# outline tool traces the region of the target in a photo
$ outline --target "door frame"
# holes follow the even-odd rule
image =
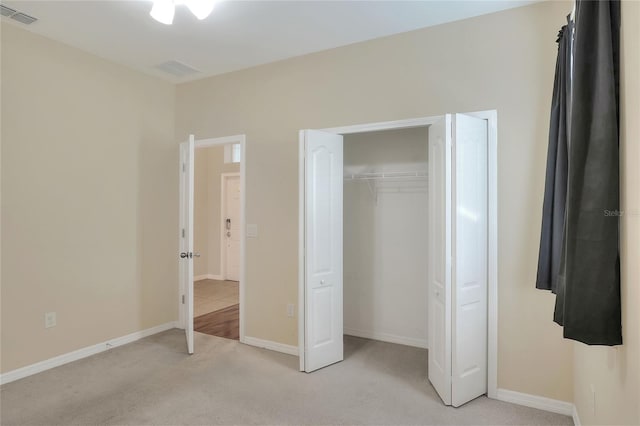
[[[498,186],[497,173],[498,163],[497,118],[497,110],[483,110],[485,111],[465,112],[464,114],[487,120],[488,136],[488,243],[488,274],[487,279],[488,291],[487,306],[488,326],[487,357],[488,362],[487,369],[487,396],[496,400],[498,385],[497,381],[498,365],[498,221]],[[304,229],[305,173],[304,169],[305,151],[304,140],[301,136],[299,143],[299,219],[298,264],[298,348],[300,364],[300,370],[304,372],[305,354],[305,285],[304,250],[305,240]],[[319,129],[326,132],[345,135],[349,134],[388,130],[430,126],[445,115],[438,115],[401,120],[369,123]]]
[[[242,185],[242,178],[240,172],[231,172],[229,173],[221,173],[220,209],[220,275],[222,280],[226,280],[226,254],[224,234],[225,230],[224,218],[226,210],[226,181],[231,177],[239,177]],[[242,164],[242,153],[241,156],[241,160],[240,164]],[[242,192],[241,197],[242,199]]]
[[[240,257],[239,286],[239,339],[243,344],[245,340],[245,311],[246,289],[246,185],[246,136],[243,134],[230,136],[204,139],[195,140],[195,150],[199,149],[239,143],[241,148],[240,173],[239,171],[241,192],[240,207],[241,224],[240,229]],[[186,322],[193,319],[186,318],[186,311],[182,302],[182,297],[184,290],[178,281],[178,296],[179,318],[178,322],[179,328],[185,328]],[[178,237],[179,239],[183,225],[179,220]],[[182,185],[183,174],[180,172],[180,185]],[[179,201],[179,209],[183,208]]]

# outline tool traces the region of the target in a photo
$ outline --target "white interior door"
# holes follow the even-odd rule
[[[225,262],[225,280],[239,281],[240,261],[240,179],[240,175],[228,175],[224,177],[224,200],[225,212],[223,216],[224,222]]]
[[[428,260],[428,287],[429,291],[428,310],[428,340],[429,344],[428,359],[428,378],[445,404],[450,406],[452,393],[451,380],[451,250],[451,192],[452,188],[451,173],[451,116],[447,115],[429,127],[428,160],[428,195],[429,199],[428,232],[429,239]]]
[[[301,131],[301,136],[304,140],[305,159],[304,164],[305,193],[304,208],[304,293],[305,312],[304,325],[304,371],[309,372],[343,360],[343,206],[343,136],[335,134],[312,130]]]
[[[180,151],[181,156],[180,167],[180,233],[179,237],[180,275],[180,286],[182,290],[181,299],[184,325],[186,335],[188,354],[194,354],[194,332],[193,328],[194,304],[193,280],[194,276],[193,267],[193,251],[194,233],[193,229],[194,217],[194,157],[195,143],[194,136],[190,134],[188,142],[181,144]]]
[[[452,316],[453,320],[452,335],[452,405],[459,406],[487,392],[487,308],[488,198],[488,167],[487,163],[488,147],[488,132],[486,120],[462,114],[455,114],[453,121],[454,154],[453,203],[453,236],[454,246],[452,288]]]

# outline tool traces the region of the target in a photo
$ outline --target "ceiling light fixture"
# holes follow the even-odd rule
[[[170,25],[172,24],[175,12],[175,6],[185,4],[191,12],[195,15],[197,19],[202,20],[208,17],[213,10],[217,0],[153,0],[153,5],[150,14],[154,19],[166,25]]]

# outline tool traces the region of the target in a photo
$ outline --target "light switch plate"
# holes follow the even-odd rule
[[[257,238],[258,236],[258,228],[257,224],[247,224],[246,230],[247,238]]]

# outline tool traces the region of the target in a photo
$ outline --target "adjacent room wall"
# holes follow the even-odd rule
[[[195,149],[195,177],[194,181],[195,191],[194,208],[195,212],[194,227],[194,249],[201,254],[200,258],[194,258],[194,277],[199,278],[210,278],[221,279],[221,236],[220,232],[221,220],[221,178],[223,173],[240,173],[240,163],[224,163],[224,146],[214,146],[214,147]]]
[[[174,86],[18,28],[3,21],[1,30],[2,80],[2,204],[1,371],[5,372],[113,338],[176,320],[177,308],[178,150],[174,138]],[[57,311],[57,326],[45,330],[44,314]]]
[[[427,287],[427,183],[425,179],[409,181],[390,180],[374,182],[346,180],[344,186],[344,329],[347,334],[422,347],[427,347],[428,292]],[[348,135],[344,136],[344,175],[357,173],[427,171],[427,150],[428,132],[426,127]],[[372,194],[369,183],[377,187]]]
[[[622,14],[621,102],[621,174],[622,186],[621,249],[623,345],[615,348],[588,346],[576,342],[574,350],[574,392],[575,402],[581,423],[585,425],[619,424],[640,425],[640,262],[640,167],[640,84],[640,1],[623,1]]]
[[[498,109],[499,247],[499,387],[567,401],[573,400],[573,344],[562,339],[561,329],[551,321],[554,304],[553,295],[534,289],[538,252],[551,97],[557,49],[556,35],[571,9],[572,2],[540,2],[533,5],[361,43],[184,84],[177,87],[176,134],[180,140],[192,131],[201,137],[247,134],[247,224],[258,224],[259,236],[246,241],[246,335],[296,346],[298,318],[287,318],[286,303],[297,303],[298,250],[298,131],[305,128],[322,128],[459,112]]]

